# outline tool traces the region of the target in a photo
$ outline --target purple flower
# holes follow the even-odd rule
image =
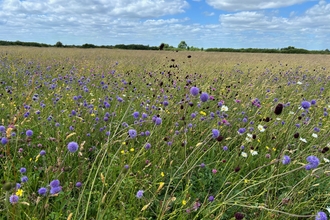
[[[21,167],[23,168],[20,168],[20,173],[25,173],[26,172],[26,168],[25,167]]]
[[[205,163],[201,163],[200,166],[201,168],[205,168],[206,164],[205,166]]]
[[[46,152],[45,150],[41,150],[39,154],[42,156],[43,156],[47,153]]]
[[[219,137],[220,133],[221,132],[217,129],[212,129],[212,134],[213,138],[215,138]]]
[[[207,93],[203,92],[200,96],[200,100],[203,102],[205,102],[209,99],[209,95]]]
[[[146,143],[145,146],[146,151],[147,150],[151,148],[151,144],[150,143]]]
[[[23,176],[22,178],[21,176],[21,182],[26,183],[28,181],[28,177],[27,176]]]
[[[305,168],[306,170],[310,170],[316,168],[319,164],[320,163],[318,158],[315,156],[309,156],[305,159],[310,163],[306,165]]]
[[[5,145],[6,143],[7,145],[8,141],[6,137],[2,137],[1,140],[1,144]]]
[[[128,133],[130,137],[131,138],[135,138],[137,135],[137,131],[133,129],[129,129]]]
[[[311,101],[311,105],[315,105],[316,104],[316,100],[314,99],[312,100]]]
[[[42,187],[38,190],[38,194],[41,195],[45,195],[47,192],[48,191],[47,188],[43,187]]]
[[[0,128],[0,132],[3,133],[7,130],[6,129],[4,125],[3,127],[1,124]]]
[[[79,188],[80,186],[81,188],[82,184],[81,182],[77,182],[75,186]]]
[[[50,187],[53,188],[61,186],[60,185],[60,181],[57,179],[54,180],[50,182]]]
[[[228,150],[228,147],[227,146],[223,146],[223,150],[226,151]]]
[[[148,131],[145,131],[145,135],[148,136],[150,136],[150,131],[146,130]]]
[[[245,133],[246,129],[244,128],[239,128],[238,131],[239,134],[241,134]]]
[[[33,135],[33,131],[31,130],[27,130],[26,132],[26,136],[31,137]]]
[[[315,220],[327,220],[327,216],[326,213],[325,213],[321,211],[319,212],[318,212],[315,218]]]
[[[68,150],[72,153],[76,152],[78,149],[79,145],[75,142],[70,142],[67,146]]]
[[[139,112],[135,111],[137,112],[135,112],[131,115],[136,119],[140,118],[139,117]]]
[[[303,101],[301,104],[301,107],[306,110],[310,108],[311,104],[311,103],[307,101]]]
[[[56,194],[60,192],[62,188],[61,186],[56,186],[58,187],[53,187],[50,189],[50,193],[51,195]]]
[[[195,87],[193,87],[190,89],[190,93],[194,96],[197,96],[199,92],[199,88]]]
[[[289,164],[291,161],[290,157],[286,155],[285,154],[282,160],[282,163],[285,165]]]
[[[19,198],[17,195],[11,195],[9,199],[10,203],[12,204],[16,204],[18,202]]]
[[[158,125],[162,124],[162,119],[159,117],[158,116],[155,120],[155,124]]]
[[[139,199],[141,199],[143,196],[144,191],[143,190],[139,190],[136,194],[136,197]]]
[[[208,200],[209,202],[213,202],[214,200],[214,196],[210,195],[212,196],[209,196]]]

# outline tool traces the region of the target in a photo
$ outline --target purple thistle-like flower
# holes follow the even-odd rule
[[[23,176],[22,178],[21,176],[21,182],[26,183],[28,181],[28,177],[27,176]]]
[[[61,186],[56,186],[58,187],[53,187],[50,189],[50,193],[51,195],[56,194],[60,192],[62,188]]]
[[[309,156],[306,158],[307,162],[308,162],[310,163],[306,165],[305,168],[306,170],[310,170],[316,168],[319,164],[320,163],[319,159],[315,156],[311,155],[313,156]]]
[[[311,101],[311,105],[316,105],[316,100],[314,99],[312,100]]]
[[[147,150],[151,148],[151,144],[150,143],[146,143],[145,146],[146,151]]]
[[[136,197],[139,199],[141,199],[143,196],[144,191],[143,190],[139,190],[136,194]]]
[[[129,129],[128,133],[130,137],[131,138],[135,138],[137,135],[137,131],[133,129]]]
[[[47,188],[43,187],[42,187],[38,190],[38,194],[41,195],[46,195],[47,191],[48,191]]]
[[[60,185],[60,181],[58,179],[54,179],[56,180],[51,181],[49,185],[50,185],[51,188],[59,187]]]
[[[284,155],[282,161],[283,164],[286,165],[290,163],[291,161],[290,157],[286,155]]]
[[[3,133],[7,130],[6,129],[4,125],[3,127],[1,124],[0,128],[0,132]]]
[[[6,137],[2,137],[1,140],[1,144],[5,145],[6,143],[7,145],[8,141]]]
[[[319,212],[318,212],[315,218],[315,220],[327,220],[328,219],[326,213],[325,213],[321,211]]]
[[[209,95],[207,93],[203,92],[200,96],[200,100],[203,102],[205,102],[209,99]]]
[[[136,119],[140,118],[139,117],[139,112],[135,111],[137,112],[135,112],[131,115]]]
[[[158,116],[155,120],[155,124],[158,125],[162,124],[162,119],[159,117]]]
[[[23,168],[20,168],[20,173],[25,173],[26,172],[26,168],[25,167],[21,167]]]
[[[199,92],[199,88],[195,87],[193,87],[190,89],[190,93],[194,96],[197,96]]]
[[[212,129],[212,134],[213,138],[215,138],[219,137],[220,133],[221,132],[217,129]]]
[[[11,204],[15,204],[18,203],[19,197],[16,195],[11,195],[9,199],[9,200]]]
[[[26,136],[31,137],[33,135],[33,131],[31,130],[27,130],[26,132]]]
[[[213,202],[214,200],[214,196],[210,195],[212,196],[209,196],[208,200],[209,202]]]
[[[301,107],[306,110],[310,108],[311,104],[311,103],[307,101],[303,101],[301,104]]]
[[[78,149],[79,145],[75,142],[70,142],[67,146],[68,150],[72,153],[76,152]]]
[[[42,156],[43,156],[47,153],[46,152],[45,150],[41,150],[39,154]]]
[[[246,129],[244,128],[239,128],[238,131],[239,134],[242,134],[246,132]]]

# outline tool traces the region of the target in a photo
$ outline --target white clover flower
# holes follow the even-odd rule
[[[313,132],[312,137],[317,138],[318,138],[318,136],[315,132],[314,134]]]
[[[263,126],[262,125],[258,125],[258,128],[260,132],[264,132],[265,130]]]
[[[330,161],[329,159],[325,158],[323,158],[323,159],[325,163],[329,163]]]
[[[226,105],[222,105],[221,110],[222,111],[226,112],[227,110],[228,112],[228,107]]]
[[[253,150],[250,150],[251,155],[253,156],[258,155],[258,152]]]
[[[242,157],[246,158],[248,156],[247,153],[243,152],[241,154]]]
[[[305,143],[307,143],[307,140],[303,138],[300,138],[299,140]]]
[[[298,85],[302,85],[303,83],[299,81],[297,83]]]

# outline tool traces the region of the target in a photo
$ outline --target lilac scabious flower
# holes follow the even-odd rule
[[[240,135],[244,133],[245,133],[246,129],[244,128],[239,128],[238,130],[238,134],[240,134]]]
[[[150,134],[150,131],[146,130],[148,131],[145,131],[145,135],[148,136],[150,136],[151,132]]]
[[[51,188],[59,187],[60,185],[60,181],[58,179],[54,179],[56,180],[51,181],[49,185],[50,185]]]
[[[21,167],[23,168],[20,168],[20,173],[25,173],[26,172],[26,168],[25,167]]]
[[[205,102],[209,99],[209,95],[207,93],[203,92],[200,96],[200,100],[203,102]]]
[[[310,108],[311,104],[311,103],[307,101],[303,101],[301,104],[301,107],[306,110]]]
[[[79,145],[75,142],[70,142],[67,146],[68,150],[72,153],[76,152],[78,149]]]
[[[316,105],[316,100],[314,99],[312,100],[311,101],[311,105]]]
[[[9,200],[11,204],[15,204],[18,203],[19,197],[16,195],[11,195],[9,199]]]
[[[145,146],[146,151],[147,150],[151,148],[151,144],[150,143],[146,143]]]
[[[290,157],[286,155],[285,154],[282,160],[282,163],[285,165],[289,164],[291,161]]]
[[[162,119],[159,117],[158,116],[155,120],[155,124],[158,125],[160,125],[162,123]]]
[[[27,130],[26,132],[26,136],[31,137],[33,135],[33,131],[31,130]]]
[[[4,125],[3,127],[1,124],[0,128],[0,132],[3,133],[7,130],[6,129]]]
[[[143,197],[143,196],[144,191],[143,190],[139,190],[136,195],[137,198],[140,199]]]
[[[195,87],[193,87],[190,89],[190,93],[194,96],[197,96],[199,92],[199,88]]]
[[[81,182],[77,182],[75,186],[79,188],[80,186],[81,188],[82,184]]]
[[[45,195],[46,195],[47,191],[48,191],[47,188],[43,187],[42,187],[38,190],[38,194],[42,196]]]
[[[131,115],[136,119],[140,118],[139,117],[139,112],[135,111],[137,112],[135,112]]]
[[[25,183],[28,181],[28,177],[27,176],[23,176],[21,179],[22,182]]]
[[[326,213],[325,213],[321,211],[319,212],[318,212],[315,218],[315,220],[327,220],[328,219]]]
[[[308,156],[306,159],[309,164],[308,163],[305,167],[306,170],[310,170],[316,168],[319,164],[320,163],[318,158],[317,157],[312,155],[313,156]]]
[[[212,129],[212,134],[213,138],[215,138],[219,137],[220,133],[221,132],[217,129]]]
[[[214,196],[209,196],[208,200],[209,202],[213,202],[214,200]]]
[[[1,144],[5,145],[6,143],[7,145],[8,141],[6,137],[2,137],[1,140]]]
[[[128,133],[130,137],[131,138],[135,138],[137,135],[137,131],[133,129],[129,129]]]
[[[42,156],[43,156],[47,153],[46,152],[45,150],[41,150],[39,154]]]
[[[53,187],[50,189],[50,193],[51,195],[56,194],[60,192],[62,188],[61,186],[56,186],[58,187]]]

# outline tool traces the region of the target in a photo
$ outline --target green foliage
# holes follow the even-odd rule
[[[188,47],[187,43],[185,41],[181,41],[178,45],[178,48],[181,49],[187,49]]]

